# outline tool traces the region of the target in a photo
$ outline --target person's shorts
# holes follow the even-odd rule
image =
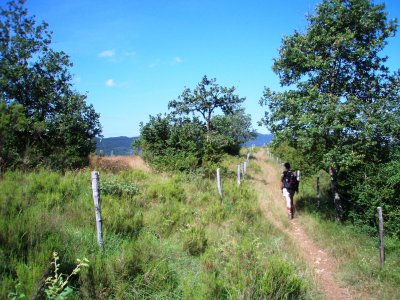
[[[286,199],[286,197],[293,197],[295,193],[295,191],[286,189],[287,188],[283,188],[282,193],[283,191],[283,195]]]

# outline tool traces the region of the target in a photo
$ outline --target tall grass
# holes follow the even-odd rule
[[[94,213],[89,170],[68,172],[64,175],[44,170],[30,173],[6,172],[0,183],[0,298],[5,299],[18,288],[18,293],[31,297],[44,297],[44,281],[49,275],[52,254],[55,250],[59,254],[60,272],[69,275],[76,265],[76,258],[86,257],[89,261],[89,267],[71,279],[70,284],[74,291],[71,297],[78,299],[256,299],[296,299],[309,298],[313,292],[302,266],[296,264],[296,258],[289,252],[282,252],[286,242],[281,233],[263,218],[258,207],[257,196],[246,180],[237,188],[235,173],[229,168],[237,162],[230,157],[225,168],[223,180],[224,202],[221,204],[214,179],[194,174],[152,174],[147,171],[133,170],[101,172],[103,222],[104,226],[104,252],[97,248]]]

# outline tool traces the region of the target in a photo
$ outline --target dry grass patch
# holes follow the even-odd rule
[[[131,170],[133,169],[138,170],[142,170],[148,172],[150,171],[150,168],[144,161],[140,156],[109,156],[105,157],[95,156],[90,156],[90,167],[91,169],[111,171]]]

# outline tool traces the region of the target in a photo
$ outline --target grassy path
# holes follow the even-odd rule
[[[252,175],[255,187],[259,196],[259,201],[261,209],[264,215],[272,224],[290,237],[298,248],[299,256],[307,262],[311,267],[315,274],[315,280],[325,295],[325,299],[353,299],[348,289],[339,285],[334,276],[336,263],[335,258],[331,257],[325,250],[316,245],[310,237],[306,233],[300,224],[296,221],[296,211],[294,220],[289,221],[287,218],[285,203],[279,188],[280,169],[277,165],[267,162],[265,153],[261,150],[255,154],[256,163],[261,167],[261,171],[257,174]]]

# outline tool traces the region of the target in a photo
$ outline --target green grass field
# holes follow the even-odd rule
[[[5,173],[0,181],[0,299],[45,299],[50,287],[44,283],[47,277],[54,278],[53,251],[59,255],[59,273],[69,275],[77,265],[76,259],[88,258],[89,264],[67,282],[69,289],[68,299],[323,299],[322,293],[317,286],[314,273],[298,255],[296,246],[290,238],[276,228],[262,216],[255,190],[247,179],[237,188],[235,169],[239,158],[227,157],[221,165],[221,170],[224,198],[221,204],[215,178],[192,174],[176,174],[156,173],[137,170],[115,171],[100,171],[104,243],[104,251],[97,246],[95,217],[89,169],[61,174],[45,170],[27,173],[17,171]],[[302,184],[299,205],[299,221],[313,239],[339,261],[337,280],[372,299],[398,299],[400,282],[400,254],[398,241],[387,238],[386,267],[380,270],[376,239],[349,225],[341,225],[312,207],[314,188],[311,180]],[[253,174],[261,172],[259,166],[252,160],[248,168]]]
[[[54,250],[58,253],[61,274],[70,274],[76,265],[76,259],[88,258],[89,266],[69,279],[68,286],[74,291],[69,294],[70,299],[236,299],[244,298],[264,299],[290,299],[313,298],[318,292],[314,290],[307,269],[296,261],[296,255],[290,252],[290,242],[261,216],[256,196],[246,181],[237,187],[235,174],[227,167],[222,170],[223,179],[224,201],[221,205],[214,179],[196,175],[147,173],[143,171],[123,171],[116,173],[100,172],[104,239],[104,252],[99,249],[96,239],[94,211],[91,189],[90,174],[88,170],[68,172],[64,175],[44,170],[30,173],[6,172],[0,182],[0,275],[0,298],[45,298],[45,278],[55,276],[51,264]],[[230,158],[225,162],[227,166],[235,162],[235,158]]]

